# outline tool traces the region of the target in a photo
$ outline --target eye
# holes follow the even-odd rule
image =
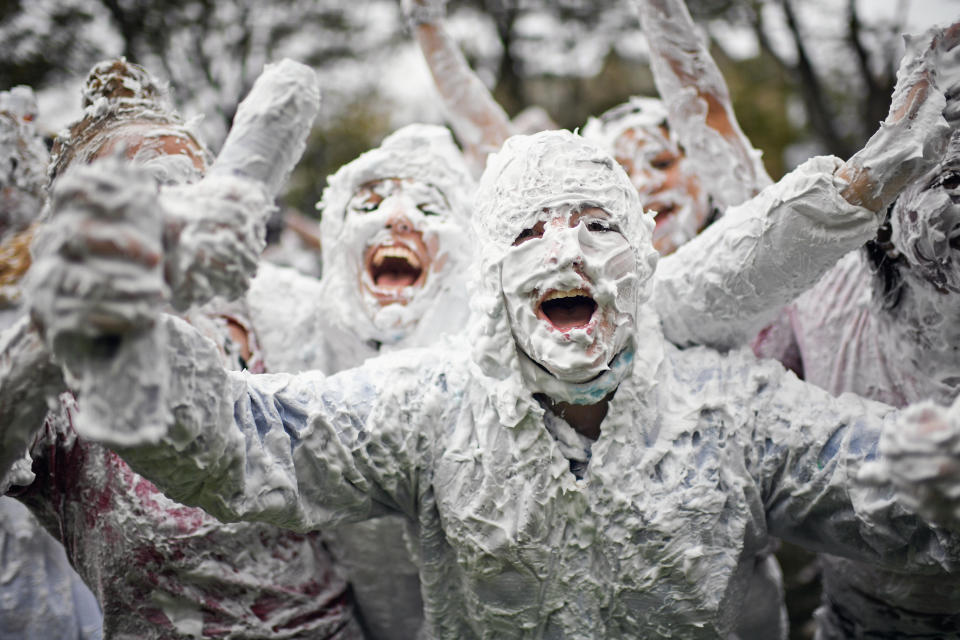
[[[363,202],[359,203],[356,208],[360,211],[366,213],[374,211],[378,208],[380,203],[379,201],[368,200]]]
[[[594,232],[599,232],[620,231],[616,226],[609,222],[600,220],[590,220],[586,225],[588,230]]]
[[[513,247],[519,245],[529,240],[543,237],[545,225],[542,221],[537,223],[534,227],[525,229],[518,234],[513,243]]]
[[[424,203],[418,205],[418,209],[426,216],[438,216],[442,214],[436,209],[438,208],[430,204]]]
[[[654,158],[651,162],[652,167],[658,170],[666,170],[671,168],[676,164],[677,160],[676,156],[669,154],[661,154]]]

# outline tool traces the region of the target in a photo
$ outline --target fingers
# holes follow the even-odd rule
[[[75,221],[63,221],[69,235],[59,250],[65,259],[78,262],[89,256],[116,260],[150,269],[156,267],[162,258],[158,239],[145,237],[137,228],[127,225],[108,223],[79,216]]]
[[[220,176],[206,179],[196,185],[166,190],[161,196],[168,221],[168,239],[164,267],[166,279],[172,289],[172,304],[181,311],[198,304],[202,304],[217,296],[232,300],[244,294],[255,272],[259,256],[265,245],[265,221],[274,207],[260,188],[253,188],[248,180]]]
[[[928,403],[905,410],[897,429],[885,433],[880,447],[886,460],[891,480],[897,489],[902,503],[933,523],[952,526],[960,522],[960,424],[954,411]]]
[[[150,325],[166,294],[162,276],[161,214],[156,199],[156,187],[148,176],[118,162],[108,161],[74,170],[60,178],[51,195],[48,222],[41,227],[33,247],[35,261],[28,277],[28,288],[31,293],[31,315],[52,344],[61,335],[75,335],[93,338],[130,332]]]

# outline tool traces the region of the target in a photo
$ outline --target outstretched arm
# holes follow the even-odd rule
[[[737,122],[725,80],[703,41],[698,35],[683,0],[634,0],[650,50],[650,63],[659,94],[668,108],[670,125],[683,146],[696,174],[720,210],[746,201],[771,183],[760,158],[762,154],[752,146]]]
[[[756,481],[770,533],[814,551],[850,558],[893,570],[926,573],[953,572],[960,568],[960,528],[942,528],[945,518],[931,519],[930,512],[957,514],[960,492],[948,497],[948,487],[958,488],[960,453],[956,445],[960,428],[954,409],[941,428],[922,435],[930,421],[918,420],[913,409],[903,411],[850,394],[834,396],[785,372],[776,362],[753,360],[749,355],[739,352],[724,360],[726,394],[733,399],[731,411],[745,418],[739,434],[749,452],[745,459],[747,470]],[[923,465],[925,478],[936,478],[936,482],[921,483],[906,479],[910,469],[896,451],[914,453],[913,470]],[[891,447],[886,441],[899,438],[912,443],[907,447]]]
[[[730,209],[722,219],[673,254],[661,260],[654,301],[661,316],[666,337],[677,345],[705,344],[724,350],[745,343],[774,318],[779,309],[815,283],[840,257],[874,237],[887,208],[902,187],[921,176],[939,161],[951,131],[943,118],[944,98],[936,83],[942,55],[957,47],[956,26],[927,33],[923,45],[909,49],[901,67],[889,117],[862,150],[845,163],[833,158],[814,158],[750,201]]]
[[[508,116],[470,67],[463,55],[443,25],[446,0],[402,0],[402,7],[443,101],[449,122],[464,149],[471,166],[482,172],[488,154],[496,151],[508,137],[514,133]]]
[[[51,212],[35,264],[37,275],[31,282],[31,312],[58,362],[63,363],[82,406],[74,426],[80,436],[108,444],[123,454],[134,469],[148,477],[176,500],[204,508],[222,520],[259,519],[299,529],[397,511],[412,514],[417,482],[413,479],[419,454],[434,439],[420,436],[416,428],[432,424],[417,394],[438,398],[447,380],[429,381],[432,366],[425,358],[325,379],[321,374],[254,376],[225,371],[216,345],[182,320],[157,312],[167,293],[163,280],[157,219],[143,215],[152,191],[149,177],[123,163],[107,162],[84,167],[64,175],[52,191]],[[410,402],[400,421],[395,410]]]

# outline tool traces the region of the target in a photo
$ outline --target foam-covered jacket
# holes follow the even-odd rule
[[[71,563],[95,595],[103,612],[103,638],[122,640],[168,640],[203,637],[260,638],[294,638],[302,640],[358,640],[361,636],[347,592],[347,581],[336,570],[318,534],[299,534],[266,524],[223,524],[202,510],[184,506],[168,498],[106,447],[79,437],[73,427],[80,412],[72,394],[61,394],[57,408],[44,419],[47,408],[45,394],[63,380],[49,372],[49,357],[38,338],[21,323],[12,327],[3,344],[5,367],[0,378],[1,397],[17,399],[0,416],[5,444],[29,447],[29,456],[14,464],[2,482],[65,547]],[[40,637],[48,638],[55,620],[51,619]]]
[[[522,388],[507,394],[461,350],[399,352],[330,377],[315,373],[256,376],[227,372],[216,366],[214,349],[187,324],[165,317],[156,330],[177,372],[168,396],[177,399],[168,432],[157,442],[122,449],[127,460],[181,502],[199,505],[223,519],[260,519],[304,531],[390,512],[404,515],[418,531],[427,632],[433,638],[725,638],[736,625],[757,553],[772,534],[816,549],[892,567],[957,569],[960,551],[956,537],[924,526],[893,498],[893,488],[857,480],[863,465],[876,457],[881,432],[894,428],[895,412],[890,407],[848,395],[837,398],[803,383],[777,365],[737,350],[725,356],[701,349],[648,349],[616,391],[582,479],[577,480],[557,441],[564,439],[563,425],[545,425],[543,409]]]

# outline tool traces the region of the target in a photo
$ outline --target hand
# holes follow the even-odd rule
[[[933,524],[954,527],[960,526],[960,399],[949,409],[929,403],[912,406],[904,411],[896,428],[885,431],[879,445],[887,475],[897,490],[901,503]]]
[[[265,224],[274,209],[273,203],[303,152],[310,129],[319,109],[320,95],[315,73],[307,66],[285,59],[279,63],[268,65],[238,109],[233,126],[218,157],[205,178],[195,185],[167,188],[160,194],[167,220],[165,235],[168,252],[165,263],[166,279],[172,290],[172,303],[179,310],[207,302],[216,295],[235,300],[245,293],[265,242]]]
[[[165,279],[171,290],[171,304],[182,312],[192,306],[202,304],[217,296],[232,300],[244,295],[255,272],[260,254],[265,246],[265,220],[274,207],[272,199],[268,200],[265,192],[250,181],[228,176],[210,176],[197,184],[167,189],[160,195],[164,212],[167,253],[164,260]]]
[[[156,185],[149,175],[116,159],[108,159],[95,165],[81,167],[61,177],[53,189],[45,223],[41,227],[32,248],[35,260],[28,277],[31,317],[44,333],[48,343],[54,346],[65,337],[98,338],[121,335],[151,326],[158,308],[167,294],[162,274],[161,213],[156,197]]]
[[[937,83],[946,56],[953,55],[960,43],[960,23],[944,28],[935,28],[916,38],[907,38],[907,50],[902,59],[889,113],[880,130],[838,172],[838,176],[849,183],[842,193],[848,201],[882,213],[906,184],[923,175],[940,160],[950,135],[950,128],[943,118],[945,98]]]

